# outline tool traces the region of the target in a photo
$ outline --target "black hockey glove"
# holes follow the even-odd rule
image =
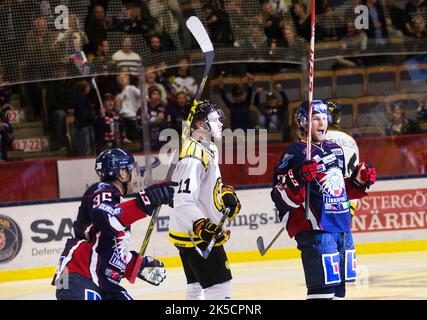
[[[241,208],[241,205],[234,188],[230,185],[226,184],[224,184],[223,183],[221,193],[222,191],[222,197],[223,203],[225,207],[230,209],[228,216],[228,220],[230,221],[236,217],[236,216],[239,212]]]
[[[162,204],[166,204],[173,208],[174,187],[179,185],[178,183],[171,181],[162,181],[164,182],[157,183],[139,191],[136,196],[136,200],[138,207],[146,213],[146,214],[151,216],[156,208]]]
[[[216,243],[224,244],[228,240],[230,235],[229,232],[222,232],[222,229],[217,225],[210,221],[209,219],[202,218],[197,220],[193,222],[193,232],[202,240],[209,243],[214,235],[216,238]]]
[[[285,184],[292,190],[298,190],[305,186],[309,182],[313,181],[317,176],[317,169],[318,163],[314,160],[306,160],[301,164],[296,166],[287,172],[285,176]]]
[[[163,282],[166,277],[166,271],[162,262],[150,256],[144,256],[142,262],[140,269],[138,273],[137,277],[155,286],[159,286],[161,282]]]

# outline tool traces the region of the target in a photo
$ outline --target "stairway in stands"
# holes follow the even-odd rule
[[[11,99],[12,112],[9,112],[9,116],[14,133],[14,150],[8,152],[9,160],[12,161],[36,159],[45,158],[66,157],[68,151],[51,151],[50,144],[48,133],[47,133],[41,120],[29,120],[25,108],[21,102],[20,95],[15,93],[14,93]]]

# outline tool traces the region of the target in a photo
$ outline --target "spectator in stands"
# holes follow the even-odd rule
[[[254,103],[261,115],[259,118],[259,124],[262,129],[273,130],[278,130],[286,132],[286,135],[288,135],[289,127],[289,120],[288,109],[289,101],[287,96],[281,84],[277,83],[275,87],[276,91],[280,94],[281,98],[281,103],[277,96],[272,91],[268,92],[266,98],[266,102],[262,104],[260,101],[260,95],[263,91],[263,87],[257,87],[254,99]]]
[[[74,107],[74,118],[75,118],[73,126],[73,141],[76,155],[81,156],[88,156],[93,154],[94,148],[94,128],[93,128],[95,116],[90,100],[91,87],[87,81],[84,80],[77,82],[75,88],[73,105]]]
[[[402,33],[400,34],[409,35],[410,33],[410,28],[407,27],[410,23],[410,22],[409,18],[404,10],[399,7],[395,5],[396,1],[397,0],[385,0],[385,6],[389,13],[389,17],[386,17],[386,23],[387,25],[391,25],[394,29],[399,31]]]
[[[207,22],[207,27],[211,40],[213,43],[214,47],[231,47],[234,42],[234,38],[229,17],[227,13],[223,10],[219,8],[218,9],[214,9],[211,4],[207,3],[202,6],[204,16]]]
[[[138,139],[138,134],[136,116],[137,112],[141,105],[141,94],[139,89],[133,85],[130,84],[130,77],[128,73],[122,73],[116,77],[121,90],[120,94],[117,95],[117,104],[119,105],[120,115],[122,119],[123,123],[124,133],[125,137],[124,139],[124,143],[129,143],[133,141]]]
[[[165,142],[159,140],[160,132],[167,127],[166,116],[166,106],[162,103],[161,98],[161,93],[157,86],[153,85],[148,88],[148,95],[149,99],[148,104],[148,117],[150,140],[150,144],[151,150],[155,150],[158,151]],[[142,131],[143,121],[142,117],[143,113],[142,107],[139,107],[137,114],[137,122],[139,130]]]
[[[173,44],[172,42],[156,33],[156,34],[151,35],[149,39],[149,44],[150,50],[153,54],[157,54],[170,50],[174,48]]]
[[[268,1],[272,6],[273,14],[277,16],[283,16],[287,13],[289,12],[288,3],[290,2],[286,1],[268,0]]]
[[[111,69],[112,65],[112,59],[110,53],[109,54],[110,49],[109,44],[107,40],[104,40],[100,42],[99,43],[96,50],[95,55],[89,55],[88,57],[88,61],[92,63],[94,68],[95,72],[100,73],[106,73]]]
[[[425,19],[421,16],[417,16],[412,19],[412,24],[411,24],[413,32],[412,36],[416,39],[426,39],[427,37],[427,32],[425,26]]]
[[[114,63],[119,71],[122,67],[128,67],[131,75],[135,76],[139,76],[139,71],[141,64],[141,59],[140,55],[132,50],[132,38],[129,36],[124,36],[122,42],[122,48],[113,54],[112,59]]]
[[[367,43],[368,39],[366,33],[362,30],[355,29],[354,20],[347,20],[347,31],[345,35],[340,39],[340,45],[343,50],[347,50],[354,54],[361,52],[367,49]],[[336,59],[336,63],[339,65],[349,66],[364,65],[363,61],[360,57],[354,56],[356,57],[348,56],[344,58],[343,57]]]
[[[301,38],[295,34],[293,26],[289,24],[285,23],[281,25],[281,36],[278,41],[277,46],[282,47],[293,48],[297,49],[298,48],[303,48],[301,47],[307,43]]]
[[[103,105],[100,106],[99,110],[96,115],[95,120],[95,131],[96,153],[98,154],[103,151],[103,150],[121,146],[121,136],[122,138],[120,118],[117,111],[115,109],[115,98],[112,94],[108,93],[103,96]]]
[[[407,134],[414,134],[422,132],[421,128],[419,127],[417,123],[405,117],[405,114],[397,104],[392,111],[389,123],[387,125],[385,131],[386,135],[392,136],[396,135]]]
[[[2,66],[0,64],[0,111],[7,103],[9,105],[12,94],[12,90],[10,86],[8,84],[7,86],[7,81],[5,79],[4,74],[4,70]]]
[[[246,98],[244,98],[244,93],[242,87],[236,84],[232,87],[231,92],[232,99],[231,100],[228,98],[223,85],[223,74],[219,78],[219,86],[221,97],[225,105],[230,111],[230,124],[232,130],[239,129],[247,130],[253,128],[251,121],[250,108],[252,97],[254,79],[255,79],[253,75],[249,73],[246,74],[248,83],[246,95]]]
[[[98,4],[94,6],[85,26],[85,30],[87,37],[88,35],[89,43],[87,50],[90,52],[95,53],[98,47],[101,42],[107,39],[107,31],[112,30],[112,21],[106,18],[105,14],[105,10],[103,6]]]
[[[343,34],[343,30],[344,22],[341,15],[336,14],[334,6],[330,4],[326,4],[324,8],[324,14],[319,17],[319,26],[320,28],[316,28],[316,38],[318,33],[320,38],[324,41],[337,41]]]
[[[291,14],[293,18],[295,27],[298,35],[300,36],[307,41],[310,41],[311,33],[311,16],[307,10],[307,5],[301,0],[294,2],[292,7]]]
[[[49,82],[47,84],[47,107],[49,123],[49,126],[52,130],[51,134],[52,138],[52,144],[51,146],[53,150],[66,150],[68,145],[66,123],[67,113],[72,113],[73,103],[72,96],[73,94],[72,89],[73,85],[70,80],[66,80],[67,72],[65,68],[61,65],[55,67],[56,71],[56,76],[58,80]]]
[[[185,92],[191,96],[195,96],[198,88],[197,84],[194,78],[190,73],[190,66],[188,58],[181,58],[178,64],[178,68],[175,75],[169,78],[169,82],[171,83],[172,87],[172,94],[177,94],[175,93],[181,91]]]
[[[245,54],[249,55],[249,60],[260,60],[265,59],[266,54],[268,54],[270,50],[268,43],[268,39],[260,25],[254,22],[250,27],[250,35],[247,40],[242,46],[243,51],[244,50]],[[265,63],[259,62],[254,62],[246,65],[246,71],[250,73],[258,73],[265,72],[269,68]]]
[[[405,11],[409,21],[413,19],[414,17],[419,16],[427,17],[427,1],[425,0],[410,0],[406,2],[405,7]]]
[[[167,72],[167,66],[165,62],[160,62],[157,67],[156,76],[156,82],[163,85],[163,86],[166,90],[169,97],[173,88],[170,82],[169,83],[169,78]]]
[[[248,20],[248,16],[244,9],[243,9],[241,4],[242,0],[230,0],[225,2],[225,10],[232,18],[232,22],[233,26],[239,26],[233,28],[234,36],[235,40],[234,45],[236,47],[241,47],[243,43],[245,43],[250,35],[250,27],[247,22]]]
[[[264,31],[267,37],[268,41],[268,45],[270,46],[273,40],[277,40],[276,41],[280,38],[281,34],[280,27],[281,17],[275,14],[274,8],[272,3],[268,2],[264,2],[262,5],[262,17],[264,29]]]
[[[162,103],[167,104],[168,93],[167,92],[163,85],[157,82],[157,75],[156,70],[154,66],[150,66],[152,67],[147,67],[145,74],[146,83],[147,87],[155,86],[160,90],[161,94],[161,99]]]
[[[115,30],[132,34],[137,34],[142,35],[145,39],[149,39],[150,35],[155,33],[154,23],[153,19],[149,13],[147,5],[144,1],[133,1],[125,4],[125,18],[122,20],[114,20],[114,28]]]
[[[69,28],[60,32],[56,41],[59,47],[63,48],[63,52],[65,53],[65,58],[77,52],[83,51],[84,47],[90,42],[85,32],[83,27],[76,14],[70,13],[69,16]]]
[[[376,0],[365,0],[365,4],[369,10],[369,29],[367,30],[367,34],[368,38],[375,39],[375,44],[381,46],[386,45],[386,39],[388,35],[386,27],[386,23],[384,14],[384,10],[381,4]]]
[[[167,121],[172,129],[175,129],[181,136],[182,128],[182,121],[186,121],[190,108],[190,100],[188,96],[185,92],[178,92],[175,96],[171,96],[171,98],[167,106],[167,117],[168,117]]]
[[[417,109],[417,119],[418,123],[422,123],[427,122],[427,96],[425,96],[423,100],[423,102]]]
[[[0,114],[0,162],[3,161],[8,161],[8,151],[12,150],[12,144],[14,139],[12,126],[11,125],[8,120],[6,115],[2,112]]]
[[[179,4],[177,0],[160,0],[156,1],[148,1],[147,5],[151,16],[152,16],[155,22],[155,31],[158,33],[164,33],[167,35],[175,35],[179,33],[180,27],[180,22],[182,18],[182,11]]]
[[[53,76],[53,71],[52,64],[56,64],[60,62],[60,57],[57,50],[55,40],[57,37],[57,33],[53,32],[48,29],[47,17],[41,16],[34,19],[33,29],[28,32],[26,39],[26,45],[25,50],[27,54],[25,64],[27,65],[25,79],[34,81],[27,85],[32,114],[30,112],[29,117],[35,119],[40,119],[42,115],[43,105],[42,91],[44,87],[44,83],[36,82]]]

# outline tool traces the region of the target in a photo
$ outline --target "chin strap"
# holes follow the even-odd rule
[[[132,180],[132,176],[131,172],[128,172],[129,176],[129,177],[128,181],[124,182],[120,180],[118,180],[121,184],[123,188],[123,195],[126,195],[128,190],[128,183]]]

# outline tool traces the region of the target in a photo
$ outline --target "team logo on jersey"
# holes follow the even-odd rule
[[[345,188],[345,184],[341,169],[336,167],[332,167],[324,174],[320,174],[320,178],[319,180],[322,191],[323,197],[323,209],[325,214],[341,214],[349,212],[349,203],[346,192]]]
[[[338,155],[343,155],[343,150],[340,148],[335,148],[337,149],[333,149],[331,150],[333,154],[337,156]]]
[[[110,259],[109,264],[118,268],[123,272],[125,271],[126,267],[126,262],[129,256],[130,233],[127,231],[120,231],[114,239],[115,244],[113,246],[114,251],[112,256]]]
[[[294,156],[294,155],[286,153],[283,157],[282,160],[281,164],[279,165],[278,169],[282,170],[283,169],[288,165],[290,158],[291,160]]]
[[[220,177],[218,177],[213,191],[213,195],[214,203],[216,208],[220,213],[224,209],[222,200],[221,191],[222,181]]]
[[[324,273],[325,280],[325,284],[330,284],[339,283],[341,282],[340,269],[339,267],[340,257],[338,252],[330,254],[322,254],[322,261]]]
[[[341,169],[342,167],[343,169],[344,163],[342,160],[338,159],[338,165]]]
[[[0,263],[6,263],[14,259],[20,251],[22,243],[22,234],[20,229],[16,222],[12,219],[6,216],[0,215]]]
[[[329,195],[333,197],[338,197],[342,196],[345,192],[345,185],[342,173],[340,169],[338,168],[333,167],[328,170],[325,175],[321,178],[320,182],[322,186],[324,191]]]

